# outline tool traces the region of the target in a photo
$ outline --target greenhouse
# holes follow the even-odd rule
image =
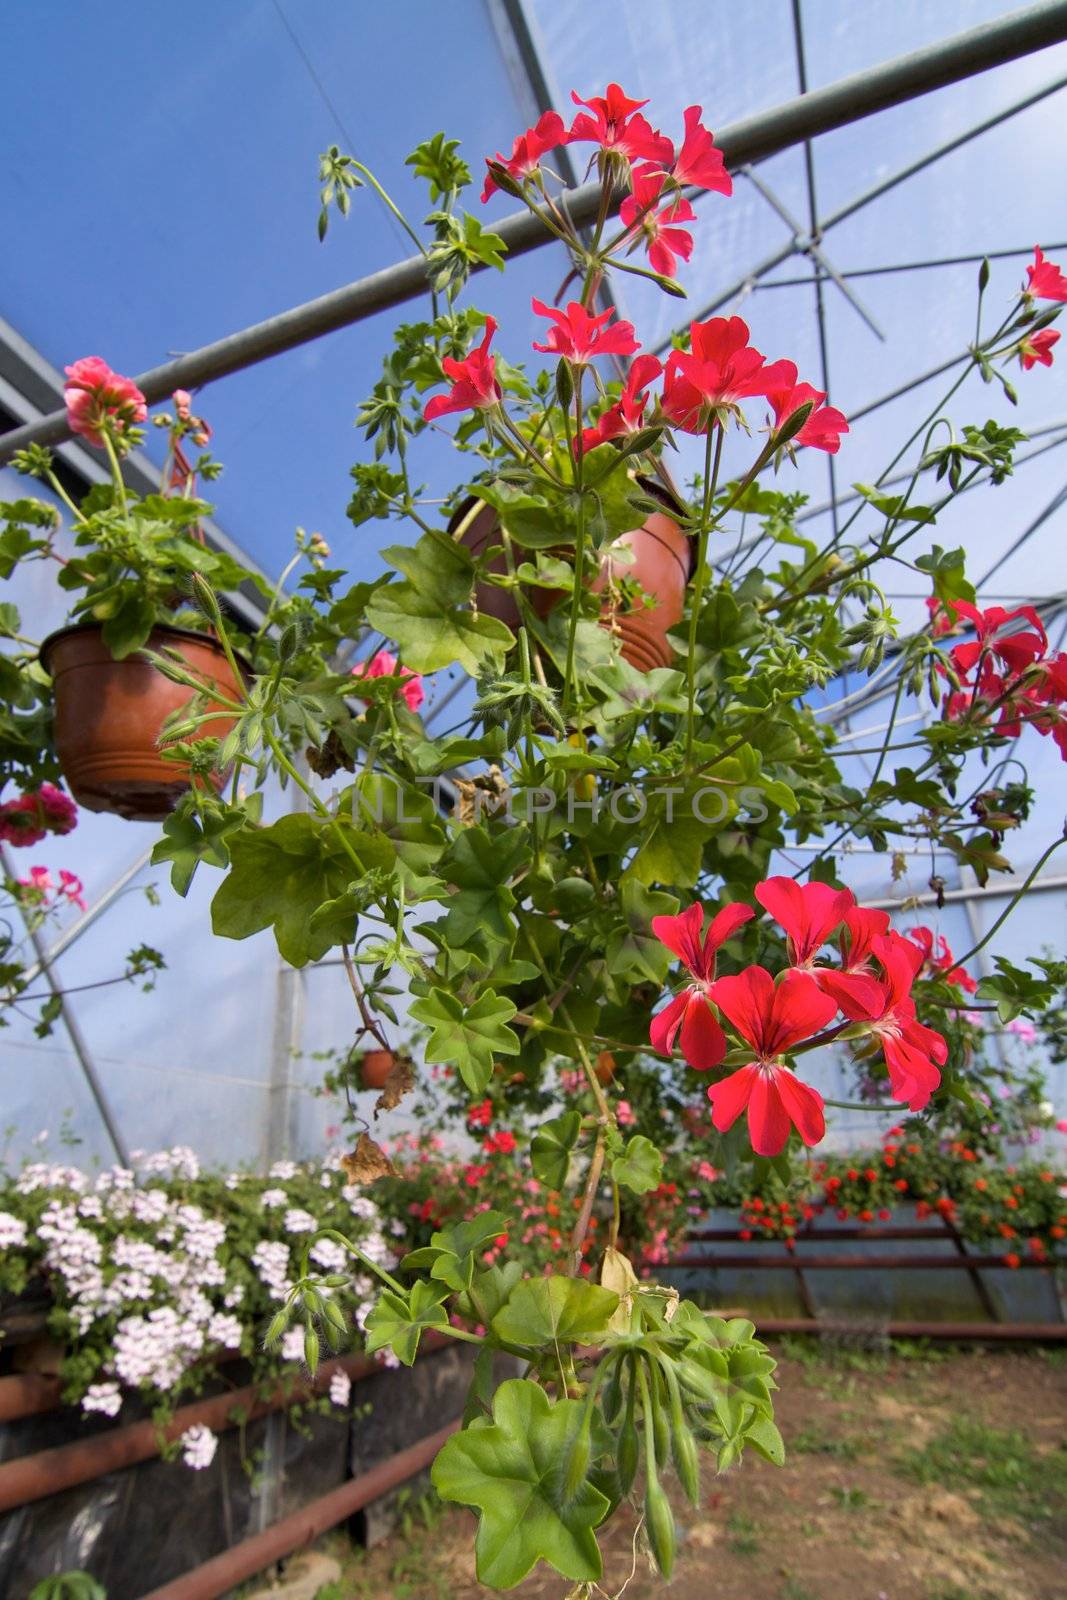
[[[1067,1592],[1067,498],[1060,316],[1067,299],[1067,1],[661,3],[239,0],[164,17],[61,1],[5,15],[6,247],[0,273],[0,1033],[5,1140],[0,1183],[0,1593],[15,1600],[346,1600],[679,1595],[679,1600],[1053,1600]]]

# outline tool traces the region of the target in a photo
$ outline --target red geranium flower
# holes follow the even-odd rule
[[[687,262],[691,259],[693,236],[676,224],[695,220],[695,213],[689,201],[675,194],[658,212],[656,207],[666,181],[665,175],[653,165],[645,165],[633,170],[632,195],[624,200],[620,208],[620,219],[629,230],[633,241],[631,248],[635,248],[643,235],[650,265],[655,272],[673,279],[678,257]]]
[[[1023,370],[1029,370],[1037,363],[1050,367],[1053,361],[1052,350],[1061,337],[1060,333],[1050,328],[1045,328],[1031,335],[1024,335],[1018,346],[1019,359]]]
[[[104,431],[109,428],[114,437],[121,438],[133,426],[145,420],[147,413],[145,397],[133,381],[114,372],[101,357],[91,356],[79,360],[64,369],[67,381],[64,387],[64,397],[70,430],[84,437],[93,445],[104,448]]]
[[[722,152],[715,146],[712,133],[701,124],[702,107],[695,105],[684,110],[685,135],[672,169],[672,175],[678,183],[720,192],[728,196],[732,194],[732,181],[725,169]]]
[[[486,158],[487,172],[481,198],[483,204],[500,187],[493,173],[493,167],[501,167],[514,179],[520,182],[526,179],[538,168],[542,156],[566,142],[567,134],[563,120],[555,111],[546,111],[532,128],[515,138],[510,159],[499,152],[494,158]]]
[[[515,1136],[508,1130],[500,1130],[489,1135],[483,1142],[483,1149],[486,1154],[508,1154],[513,1153],[516,1147]]]
[[[1067,277],[1056,264],[1046,259],[1040,247],[1035,246],[1035,256],[1033,264],[1027,266],[1028,285],[1024,293],[1031,297],[1063,302],[1067,302]]]
[[[934,933],[922,924],[907,930],[906,936],[920,948],[927,964],[942,975],[948,983],[961,987],[971,995],[977,991],[977,982],[962,967],[958,965],[944,936],[938,936],[938,955],[934,953]]]
[[[536,314],[551,319],[555,325],[549,329],[546,344],[533,343],[533,349],[565,358],[574,365],[584,366],[595,357],[612,354],[624,356],[632,355],[640,348],[631,323],[622,320],[609,329],[605,325],[615,313],[613,308],[593,316],[577,301],[570,301],[565,311],[550,307],[534,297],[531,304]]]
[[[970,622],[975,628],[976,640],[955,646],[949,654],[960,677],[966,678],[983,655],[989,653],[996,655],[1015,673],[1022,673],[1048,649],[1047,635],[1040,617],[1032,606],[1023,606],[1009,611],[996,605],[983,611],[971,603],[961,599],[954,599],[949,603],[954,613]],[[1004,629],[1020,618],[1029,623],[1033,631],[1023,630],[1001,636]]]
[[[759,1155],[775,1157],[786,1145],[791,1127],[796,1127],[805,1145],[815,1145],[826,1133],[822,1097],[780,1062],[781,1055],[820,1031],[836,1014],[836,1003],[818,989],[806,972],[788,971],[777,985],[765,969],[753,965],[738,975],[717,980],[710,989],[711,998],[756,1053],[756,1059],[707,1090],[713,1107],[713,1126],[725,1133],[746,1109],[752,1149]]]
[[[643,425],[647,397],[644,390],[662,373],[662,365],[655,355],[645,354],[637,357],[630,366],[621,397],[603,413],[594,425],[585,429],[581,437],[582,450],[587,452],[599,444],[638,431]]]
[[[584,99],[572,91],[573,103],[589,108],[576,116],[567,136],[567,143],[594,142],[610,153],[617,152],[631,161],[651,160],[662,166],[669,166],[675,154],[672,141],[653,128],[639,112],[648,100],[631,100],[616,83],[608,86],[605,96]]]
[[[913,1111],[922,1110],[941,1081],[940,1067],[947,1061],[948,1050],[944,1038],[934,1030],[919,1022],[910,990],[924,959],[922,950],[907,937],[892,931],[874,941],[874,951],[886,975],[882,988],[885,1005],[872,1022],[851,1002],[842,995],[842,1010],[855,1020],[869,1020],[871,1031],[881,1042],[889,1074],[892,1099],[905,1103]]]
[[[777,430],[803,405],[814,401],[813,408],[800,430],[788,443],[820,449],[835,455],[840,447],[840,435],[849,431],[847,420],[838,409],[824,405],[828,395],[806,383],[795,383],[791,386],[769,392],[767,397],[774,411]]]
[[[499,326],[493,316],[486,316],[484,341],[461,361],[446,356],[442,361],[443,372],[454,383],[448,394],[432,398],[424,409],[423,415],[426,422],[444,414],[471,409],[488,409],[498,404],[503,396],[495,375],[495,357],[489,354],[489,346]]]
[[[694,322],[690,330],[691,352],[674,351],[667,360],[662,411],[677,426],[688,433],[705,433],[743,400],[792,385],[797,372],[792,362],[780,361],[767,366],[763,355],[748,344],[749,329],[741,317],[713,318],[706,323]]]
[[[687,968],[695,980],[651,1020],[650,1041],[658,1052],[670,1055],[680,1030],[682,1052],[687,1062],[697,1070],[708,1070],[721,1062],[726,1052],[725,1036],[708,1003],[709,988],[714,978],[717,952],[754,913],[751,907],[741,904],[727,905],[714,916],[701,939],[705,911],[698,901],[678,915],[653,917],[651,925],[654,934]]]
[[[815,965],[816,956],[831,934],[856,909],[854,896],[849,889],[838,890],[819,882],[803,884],[785,876],[773,877],[758,885],[754,892],[758,901],[785,930],[791,967],[809,974],[818,986],[841,1005],[845,996],[866,1015],[877,1015],[885,1002],[879,981],[860,970],[871,947],[861,953],[860,948],[843,970]],[[859,940],[870,935],[870,929],[861,922],[854,924]]]

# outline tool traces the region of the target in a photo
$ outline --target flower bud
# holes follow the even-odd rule
[[[665,1579],[670,1579],[673,1566],[676,1539],[674,1519],[666,1494],[656,1478],[650,1473],[646,1484],[645,1507],[646,1525],[650,1546],[657,1565]]]

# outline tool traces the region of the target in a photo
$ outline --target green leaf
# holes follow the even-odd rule
[[[472,1093],[483,1094],[492,1074],[495,1055],[516,1055],[521,1046],[516,1034],[506,1025],[518,1008],[509,1000],[499,996],[491,989],[484,990],[472,1005],[465,1007],[457,997],[435,987],[428,996],[412,1003],[409,1015],[433,1029],[424,1057],[428,1063],[447,1063],[455,1065]]]
[[[320,906],[343,895],[357,867],[341,843],[336,828],[324,819],[304,814],[290,814],[266,828],[245,828],[229,836],[230,871],[212,901],[212,931],[223,937],[242,939],[273,925],[280,955],[297,968],[323,957],[334,941],[332,929],[312,929],[312,917]],[[383,864],[382,849],[369,836],[346,830],[358,858],[368,869]]]
[[[757,1414],[746,1426],[744,1432],[745,1440],[753,1446],[759,1454],[775,1466],[783,1466],[785,1461],[785,1446],[778,1428],[769,1418]]]
[[[506,1232],[508,1224],[504,1214],[492,1210],[477,1213],[473,1218],[433,1233],[430,1245],[408,1254],[400,1264],[405,1271],[429,1270],[432,1278],[445,1284],[450,1291],[461,1293],[471,1290],[476,1265],[492,1241]]]
[[[576,1110],[570,1110],[558,1117],[541,1125],[534,1134],[531,1145],[531,1162],[534,1175],[551,1189],[558,1190],[564,1187],[568,1171],[570,1154],[577,1142],[581,1126],[581,1114]]]
[[[936,522],[936,513],[932,507],[908,505],[903,496],[888,496],[872,486],[856,482],[853,487],[871,506],[892,521],[905,521],[920,524],[931,524]]]
[[[458,662],[470,676],[477,676],[488,661],[500,666],[506,652],[514,643],[514,636],[504,623],[493,617],[472,612],[468,601],[443,607],[429,596],[419,593],[410,583],[388,585],[378,589],[365,611],[368,623],[395,641],[400,647],[405,665],[417,673],[429,673]]]
[[[422,1333],[428,1328],[443,1328],[448,1326],[448,1317],[442,1305],[450,1293],[448,1285],[418,1280],[406,1296],[385,1290],[365,1322],[365,1348],[368,1354],[389,1347],[403,1364],[411,1366],[415,1359]]]
[[[670,953],[651,931],[652,917],[659,915],[670,915],[677,911],[679,903],[675,896],[650,890],[639,879],[626,877],[622,881],[619,903],[624,923],[610,934],[605,949],[605,960],[609,971],[615,976],[633,983],[646,981],[662,985],[672,958]]]
[[[496,1589],[512,1589],[543,1559],[571,1583],[590,1583],[599,1580],[603,1568],[593,1529],[603,1521],[611,1502],[587,1481],[568,1495],[561,1468],[573,1437],[581,1427],[585,1408],[581,1402],[567,1399],[552,1402],[535,1382],[514,1378],[500,1385],[493,1404],[493,1423],[472,1427],[448,1440],[433,1464],[432,1479],[437,1492],[445,1499],[476,1507],[481,1514],[476,1542],[476,1560],[478,1581]]]
[[[960,547],[947,551],[935,544],[930,553],[916,558],[915,565],[919,570],[929,573],[932,579],[934,592],[943,603],[961,599],[973,604],[976,600],[976,592],[973,586],[965,577],[965,551]]]
[[[508,1302],[492,1321],[494,1334],[507,1342],[535,1348],[559,1342],[593,1342],[605,1332],[609,1320],[619,1303],[619,1295],[585,1281],[556,1274],[546,1278],[527,1279],[514,1290]]]
[[[662,1181],[663,1171],[663,1155],[648,1138],[642,1135],[637,1135],[629,1139],[622,1153],[614,1158],[611,1169],[615,1182],[637,1194],[643,1194],[658,1187]]]
[[[152,849],[151,864],[171,863],[171,885],[180,896],[186,895],[197,867],[202,862],[224,869],[230,862],[227,840],[236,832],[258,818],[258,806],[231,807],[220,803],[211,803],[199,797],[200,811],[191,797],[163,823],[163,836]]]

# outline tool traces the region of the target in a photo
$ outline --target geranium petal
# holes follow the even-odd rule
[[[753,1047],[762,1054],[765,1026],[773,1001],[774,983],[770,973],[758,966],[749,966],[739,974],[722,978],[710,986],[709,993],[711,999],[725,1014],[731,1023]]]
[[[699,1071],[706,1071],[720,1064],[726,1053],[727,1046],[725,1036],[708,1003],[703,995],[691,991],[682,1023],[680,1041],[682,1053],[689,1065]]]
[[[758,1070],[753,1080],[748,1106],[748,1125],[750,1140],[755,1154],[771,1157],[778,1155],[787,1143],[791,1127],[791,1123],[780,1093],[777,1080],[781,1074],[777,1071]]]
[[[680,913],[673,915],[660,915],[652,918],[651,927],[654,935],[697,976],[704,976],[701,952],[701,933],[704,917],[703,907],[699,902],[695,902]]]
[[[818,1144],[825,1135],[825,1123],[824,1102],[818,1092],[787,1069],[783,1069],[776,1074],[777,1089],[790,1120],[807,1146]]]
[[[661,1011],[652,1017],[650,1027],[650,1040],[655,1050],[663,1055],[670,1055],[673,1051],[675,1037],[681,1025],[689,1000],[689,990],[678,995]]]
[[[727,1132],[748,1105],[753,1083],[759,1075],[759,1069],[756,1063],[750,1063],[719,1082],[708,1086],[707,1095],[713,1106],[712,1123],[719,1132]]]
[[[773,993],[765,1027],[766,1055],[777,1055],[810,1038],[830,1023],[839,1008],[837,1000],[820,989],[809,972],[790,969],[783,976]]]

